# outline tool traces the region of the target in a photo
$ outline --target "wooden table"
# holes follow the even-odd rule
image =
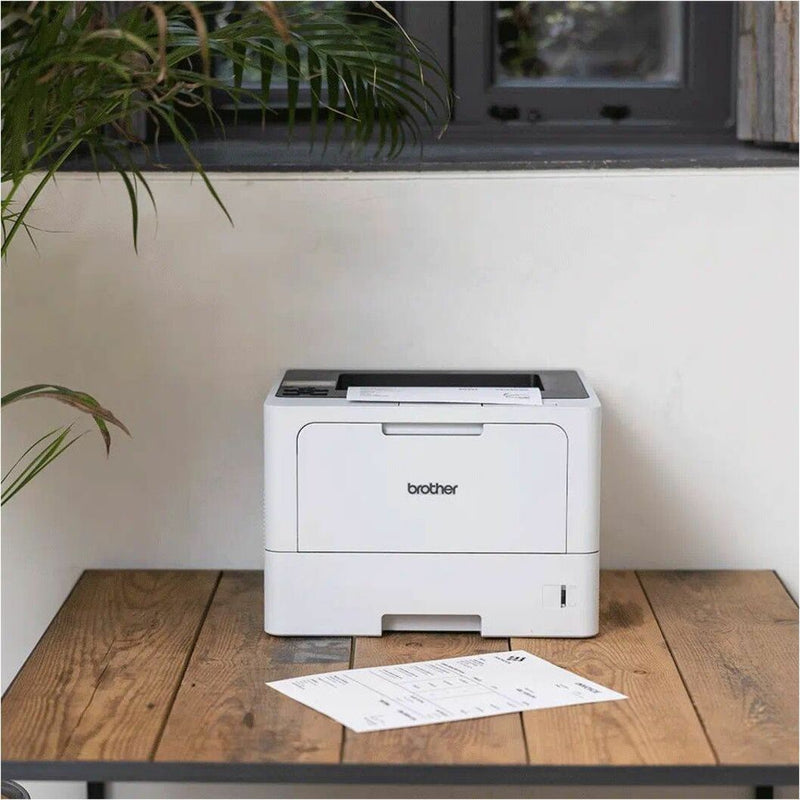
[[[797,783],[798,731],[797,607],[773,571],[603,572],[601,582],[601,631],[595,639],[484,639],[472,634],[388,634],[380,638],[277,638],[263,633],[262,572],[92,570],[84,573],[2,700],[2,769],[5,778],[88,781],[93,796],[102,796],[104,781],[205,781],[460,784],[752,784],[767,797],[771,786]],[[559,708],[391,731],[355,734],[324,716],[264,686],[264,681],[325,671],[499,651],[522,648],[630,696],[627,701]]]

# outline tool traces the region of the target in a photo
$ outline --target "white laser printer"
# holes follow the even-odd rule
[[[387,630],[476,630],[485,636],[592,637],[598,630],[600,435],[600,401],[579,371],[540,370],[521,372],[424,372],[288,370],[265,400],[265,631],[278,635],[378,635]]]

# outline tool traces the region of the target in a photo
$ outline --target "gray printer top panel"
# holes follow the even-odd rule
[[[544,399],[585,399],[589,396],[577,372],[573,370],[489,371],[429,371],[379,370],[316,370],[292,369],[285,373],[277,393],[277,397],[330,398],[345,398],[348,386],[382,385],[387,386],[463,386],[532,387],[540,388]]]

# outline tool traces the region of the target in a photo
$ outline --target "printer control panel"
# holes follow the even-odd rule
[[[320,386],[299,386],[282,384],[277,396],[286,397],[329,397],[331,389]]]

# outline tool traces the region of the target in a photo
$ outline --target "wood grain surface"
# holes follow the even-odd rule
[[[358,734],[346,729],[343,756],[344,763],[466,764],[525,764],[527,760],[520,714],[507,714],[499,716],[401,729]],[[389,633],[379,638],[355,638],[353,667],[357,668],[456,657],[508,650],[508,639],[483,639],[477,634]]]
[[[798,3],[794,0],[777,0],[774,4],[775,8],[774,19],[774,139],[778,142],[798,142]]]
[[[51,760],[141,760],[150,758],[178,687],[219,575],[218,571],[129,571],[86,571],[3,699],[2,751],[4,759]]]
[[[263,572],[224,572],[156,754],[156,761],[206,761],[253,762],[268,761],[333,763],[340,760],[343,728],[338,723],[266,686],[267,681],[348,668],[351,644],[350,638],[324,638],[274,637],[264,633]]]
[[[635,573],[603,571],[601,575],[600,633],[593,639],[511,639],[512,649],[524,649],[562,667],[626,695],[626,700],[523,712],[523,719],[531,764],[618,765],[714,764],[714,756]]]
[[[744,141],[798,143],[798,3],[791,0],[779,0],[775,2],[740,2],[735,4],[735,10],[738,14],[738,59],[737,124],[737,137]]]
[[[406,764],[685,765],[788,765],[797,763],[797,608],[773,572],[602,572],[601,577],[601,631],[594,639],[484,639],[475,634],[390,633],[380,638],[271,637],[263,632],[263,572],[169,571],[86,571],[3,698],[2,757],[9,761],[112,761],[241,762]],[[365,734],[347,732],[339,724],[265,686],[266,681],[329,671],[502,651],[522,648],[629,696],[625,700]]]
[[[721,764],[796,764],[798,756],[798,608],[772,571],[643,572],[638,575]]]

